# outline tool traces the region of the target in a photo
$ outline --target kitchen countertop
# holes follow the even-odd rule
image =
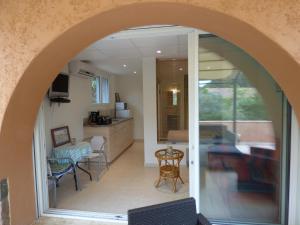
[[[86,124],[83,126],[88,127],[110,127],[121,123],[129,120],[133,119],[133,117],[128,117],[130,118],[122,118],[112,119],[112,123],[107,125],[90,124]]]

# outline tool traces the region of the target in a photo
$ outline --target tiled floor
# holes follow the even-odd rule
[[[162,182],[159,188],[155,188],[155,183],[158,177],[158,167],[144,167],[143,143],[137,142],[131,147],[112,164],[108,171],[105,170],[99,182],[95,181],[90,182],[86,174],[80,173],[80,179],[82,186],[82,191],[74,191],[74,181],[71,175],[66,177],[61,183],[59,188],[57,188],[57,208],[109,213],[122,214],[127,214],[128,209],[175,200],[188,197],[188,185],[188,171],[186,167],[182,167],[182,177],[185,184],[178,182],[177,187],[178,191],[173,194],[171,184]]]
[[[127,214],[128,209],[184,198],[188,196],[188,171],[186,167],[182,167],[182,176],[185,183],[183,186],[178,181],[178,192],[174,194],[171,190],[171,185],[164,184],[159,188],[155,188],[154,185],[158,175],[158,168],[144,167],[143,160],[143,143],[135,143],[132,147],[125,152],[120,158],[113,163],[109,170],[104,172],[99,182],[94,181],[90,182],[86,174],[80,174],[81,182],[83,186],[81,191],[75,191],[72,176],[69,176],[63,181],[58,189],[58,199],[57,204],[58,208],[110,213],[121,214]],[[201,211],[208,217],[229,220],[257,220],[267,222],[274,222],[278,216],[278,208],[270,195],[256,192],[243,192],[237,190],[237,173],[231,170],[210,170],[205,167],[201,169]],[[51,221],[55,224],[55,219],[45,220]],[[91,222],[92,225],[99,224]]]
[[[127,223],[125,222],[118,222],[114,223],[108,222],[102,222],[86,220],[76,219],[57,218],[53,217],[42,217],[33,224],[35,225],[127,225]]]

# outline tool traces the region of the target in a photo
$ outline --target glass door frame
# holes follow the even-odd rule
[[[280,194],[281,201],[280,202],[280,213],[281,215],[280,224],[296,225],[292,221],[300,221],[300,217],[297,213],[300,212],[300,207],[297,203],[294,198],[300,195],[295,193],[296,191],[296,185],[300,183],[300,172],[296,171],[296,165],[300,165],[300,154],[297,152],[300,151],[300,131],[297,119],[294,112],[289,104],[287,99],[284,96],[283,103],[283,128],[284,132],[282,145],[284,150],[283,152],[282,159],[281,180],[283,188]],[[189,166],[190,196],[196,199],[197,212],[200,213],[201,204],[200,203],[200,192],[201,184],[200,171],[199,130],[198,118],[199,114],[199,54],[198,50],[199,46],[199,35],[212,36],[216,36],[211,34],[204,34],[194,30],[188,34],[188,55],[189,103]],[[233,224],[229,222],[216,220],[218,221],[212,221],[217,224],[220,223]],[[235,221],[235,224],[255,224],[250,222],[241,222]],[[297,176],[296,180],[290,179],[293,175]]]
[[[189,191],[191,197],[195,198],[197,211],[199,214],[200,210],[200,152],[198,151],[199,147],[199,136],[198,113],[199,108],[198,95],[198,74],[199,68],[198,53],[199,35],[199,31],[195,30],[188,33],[188,87],[189,117],[189,185]]]

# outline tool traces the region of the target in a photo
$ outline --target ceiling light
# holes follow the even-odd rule
[[[207,70],[211,69],[208,65]]]
[[[126,67],[128,66],[125,64],[123,64],[124,69]]]
[[[137,74],[137,72],[135,71],[132,73]]]
[[[173,94],[176,94],[180,91],[176,88],[175,88],[171,89],[171,90]]]
[[[180,66],[179,71],[183,71],[183,68],[181,67]]]
[[[163,52],[161,50],[157,50],[156,52],[157,54],[161,54]]]

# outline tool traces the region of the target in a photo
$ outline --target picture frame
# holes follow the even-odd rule
[[[62,126],[64,127],[60,127],[52,129],[51,128],[51,132],[52,142],[54,147],[58,147],[66,144],[71,143],[70,133],[69,131],[69,127],[67,126]]]

